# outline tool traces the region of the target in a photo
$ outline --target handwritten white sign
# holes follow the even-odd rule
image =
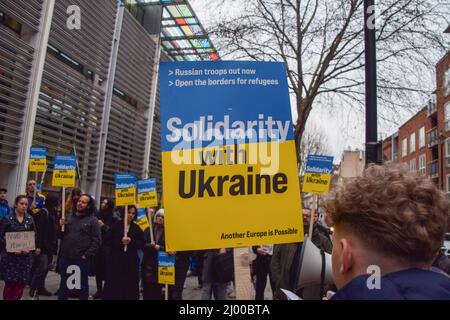
[[[30,251],[35,250],[35,231],[27,231],[25,232],[9,232],[5,233],[6,247],[6,252],[11,252]]]

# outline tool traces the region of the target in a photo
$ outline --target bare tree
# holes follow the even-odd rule
[[[315,102],[319,100],[332,108],[349,105],[356,110],[364,110],[364,23],[363,0],[217,0],[215,11],[220,20],[212,23],[210,33],[224,58],[281,61],[286,63],[290,89],[295,98],[298,120],[295,126],[295,134],[298,160],[300,160],[301,140],[309,116]],[[450,12],[448,0],[377,0],[377,43],[378,97],[381,108],[380,117],[386,119],[394,119],[399,110],[417,107],[434,88],[433,74],[435,62],[447,51],[442,32],[447,25]]]
[[[331,152],[329,146],[326,141],[327,141],[326,137],[323,131],[317,126],[309,122],[304,132],[300,143],[299,162],[299,176],[302,177],[304,173],[306,167],[307,157],[309,154],[318,155],[329,155]]]

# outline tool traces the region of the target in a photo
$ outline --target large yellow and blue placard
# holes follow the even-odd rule
[[[46,157],[47,153],[47,149],[43,147],[32,147],[31,146],[30,151],[29,172],[46,172],[47,166]]]
[[[52,179],[52,186],[57,187],[75,187],[76,168],[77,164],[76,163],[76,157],[73,155],[65,156],[67,155],[56,155],[55,157],[53,174]]]
[[[167,251],[178,251],[249,246],[264,243],[287,243],[303,241],[299,182],[295,151],[294,132],[291,114],[285,64],[269,62],[234,62],[230,61],[206,62],[162,62],[160,66],[163,186],[165,209],[165,225],[166,245]]]
[[[158,283],[161,284],[165,284],[174,285],[175,283],[175,256],[169,256],[165,253],[167,252],[159,251],[158,252]]]
[[[156,179],[154,178],[150,178],[152,179],[141,180],[137,182],[138,194],[138,208],[142,208],[155,207],[158,205],[157,199],[156,184]]]
[[[304,176],[303,180],[303,184],[302,191],[305,193],[310,193],[319,194],[324,193],[329,191],[330,184],[331,180],[333,161],[333,157],[328,156],[312,155],[308,155],[306,167]]]
[[[123,173],[123,174],[119,173],[115,175],[115,196],[116,206],[136,205],[136,183],[137,179],[135,175],[131,174]]]

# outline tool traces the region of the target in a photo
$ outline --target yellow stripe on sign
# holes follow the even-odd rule
[[[52,182],[52,186],[57,187],[74,187],[75,185],[75,181],[76,171],[74,170],[54,170],[53,173]]]
[[[311,173],[305,173],[304,176],[303,183],[302,192],[307,193],[321,194],[329,191],[330,184],[331,180],[331,175],[329,174]]]
[[[208,158],[199,155],[200,149],[187,150],[183,156],[185,160],[198,157],[209,165],[202,165],[201,161],[194,164],[182,162],[175,151],[162,153],[163,173],[163,192],[165,199],[165,230],[167,251],[177,251],[249,246],[265,243],[277,244],[303,241],[303,227],[301,215],[300,193],[295,153],[295,144],[293,140],[282,143],[256,143],[237,146],[237,156],[232,150],[228,150],[229,157],[220,153],[221,148],[217,148],[217,154],[210,153]],[[218,162],[222,157],[222,164],[212,164],[214,159]],[[268,149],[272,158],[263,156]],[[224,164],[233,161],[238,164]]]
[[[149,229],[149,223],[147,217],[144,216],[134,222],[139,226],[142,231],[145,231],[148,227]]]
[[[135,205],[136,203],[136,188],[129,188],[127,189],[116,189],[115,192],[116,206]]]
[[[174,285],[175,283],[175,268],[173,267],[158,267],[158,283],[161,284],[165,284]]]
[[[157,206],[157,195],[156,191],[154,191],[150,192],[142,193],[138,194],[138,207],[140,208],[144,208],[153,207]]]
[[[29,164],[29,171],[32,172],[45,172],[47,166],[46,159],[30,159]]]

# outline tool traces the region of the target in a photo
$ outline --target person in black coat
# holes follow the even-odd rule
[[[182,294],[184,287],[185,282],[190,264],[189,258],[192,253],[191,251],[182,251],[174,253],[168,251],[169,255],[175,255],[175,285],[168,285],[168,300],[182,300]]]
[[[143,300],[163,300],[162,291],[162,285],[158,283],[158,251],[165,251],[164,218],[164,209],[159,209],[155,215],[155,222],[152,226],[154,238],[154,242],[151,243],[149,229],[147,228],[144,232],[146,243],[143,249],[144,255],[142,265],[143,293]]]
[[[97,292],[93,296],[94,299],[99,299],[102,295],[103,283],[106,279],[107,258],[110,253],[111,249],[111,245],[106,243],[105,239],[108,239],[108,235],[111,230],[112,226],[116,224],[118,220],[114,215],[115,202],[111,199],[107,198],[102,201],[100,210],[97,216],[101,230],[101,235],[103,240],[100,248],[97,254],[94,259],[94,272],[96,279]],[[122,232],[123,235],[123,229]]]
[[[108,256],[106,258],[106,277],[105,286],[102,295],[102,300],[139,300],[139,260],[137,251],[143,248],[145,243],[144,234],[138,225],[134,222],[137,214],[137,208],[131,205],[128,209],[128,230],[127,237],[124,237],[124,209],[122,212],[122,220],[116,222],[107,234],[104,240],[106,246],[110,248]],[[124,252],[124,245],[127,245],[127,250]]]
[[[95,216],[95,201],[89,194],[83,194],[79,199],[77,205],[77,211],[67,216],[67,219],[60,219],[60,227],[65,226],[64,233],[61,228],[58,233],[61,238],[61,244],[59,266],[61,276],[61,280],[58,295],[58,300],[67,300],[69,295],[69,289],[79,289],[79,296],[80,300],[88,300],[89,294],[89,284],[88,279],[90,262],[97,253],[102,241],[101,238],[101,233],[98,220]],[[78,270],[80,279],[80,282],[71,283],[67,281],[69,276],[73,274],[73,270]]]
[[[5,281],[5,285],[3,293],[4,300],[20,300],[23,295],[23,290],[30,279],[31,273],[31,257],[32,253],[28,251],[13,252],[6,252],[6,233],[13,232],[21,232],[36,231],[35,225],[32,217],[27,213],[28,201],[26,196],[21,195],[15,198],[13,213],[3,219],[0,225],[0,252],[2,256],[0,264],[0,271],[1,279]],[[39,255],[39,251],[35,253]]]
[[[215,300],[226,300],[227,296],[227,288],[229,284],[233,279],[234,275],[234,266],[233,249],[222,248],[221,250],[216,249],[206,250],[204,254],[204,265],[202,277],[203,282],[201,300],[211,300],[213,292],[214,294]]]
[[[252,246],[253,251],[257,256],[253,263],[252,267],[254,272],[256,276],[255,300],[264,300],[264,295],[265,289],[267,282],[267,277],[269,274],[270,283],[273,293],[275,289],[275,286],[270,271],[270,267],[273,249],[273,245],[264,245],[260,246]]]
[[[45,200],[40,203],[38,201],[35,209],[29,210],[29,214],[32,216],[35,223],[37,233],[36,246],[38,252],[40,252],[33,257],[32,272],[32,276],[30,286],[30,296],[34,297],[36,295],[50,296],[52,295],[45,287],[45,280],[52,257],[56,247],[57,240],[56,231],[56,227],[54,218],[44,206]]]

